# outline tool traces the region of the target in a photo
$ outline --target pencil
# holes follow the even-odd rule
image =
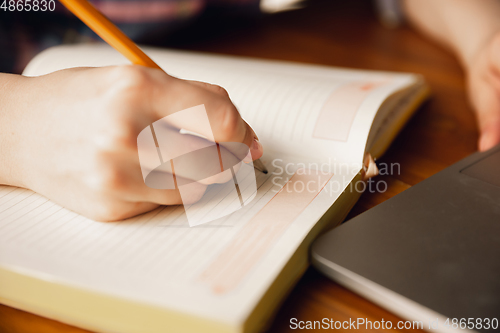
[[[62,4],[83,22],[107,43],[114,48],[128,59],[134,64],[158,69],[163,70],[150,58],[127,36],[115,25],[90,3],[86,0],[59,0]]]
[[[118,51],[134,64],[159,69],[164,70],[159,66],[149,57],[126,35],[104,15],[89,2],[86,0],[60,0],[61,3],[107,43]],[[256,169],[267,174],[267,170],[261,161],[257,160],[253,163],[257,165]]]

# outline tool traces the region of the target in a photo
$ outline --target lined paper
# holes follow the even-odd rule
[[[210,305],[218,298],[223,307],[232,308],[226,297],[237,299],[253,288],[261,289],[272,280],[249,278],[253,274],[258,274],[260,266],[273,251],[281,241],[291,250],[295,245],[284,237],[290,226],[322,189],[331,176],[295,176],[291,173],[279,173],[281,165],[268,165],[269,174],[256,173],[258,190],[255,199],[246,206],[233,214],[194,228],[189,227],[184,210],[181,206],[162,207],[148,213],[120,222],[95,222],[57,205],[41,195],[25,189],[0,186],[0,265],[7,267],[13,266],[50,276],[68,283],[99,291],[151,302],[157,302],[164,306],[184,306],[186,311],[194,311],[192,304],[194,299],[202,311],[210,311]],[[261,234],[270,232],[256,252],[247,258],[242,252],[229,250],[240,242],[246,243]],[[285,184],[293,184],[294,180],[321,182],[321,186],[311,193],[280,192]],[[285,202],[294,202],[295,210],[288,210],[288,217],[283,220],[277,215]],[[224,317],[232,311],[244,312],[249,310],[250,298],[240,308],[217,314]],[[207,270],[213,274],[211,280],[199,279]],[[180,301],[174,294],[183,291],[184,301]],[[309,223],[313,226],[315,218],[308,217]],[[325,209],[332,203],[323,203]]]
[[[383,85],[388,83],[388,81],[376,81],[370,82],[366,81],[349,83],[334,91],[323,106],[315,124],[313,135],[315,138],[319,138],[344,142],[348,140],[352,124],[359,109],[363,102],[372,91]]]
[[[201,275],[200,279],[210,284],[216,293],[224,294],[238,286],[248,273],[260,260],[269,248],[273,246],[277,238],[281,237],[284,231],[321,191],[333,175],[315,170],[299,169],[281,189],[245,226],[233,239]],[[302,188],[309,185],[310,190],[296,191],[297,183]]]

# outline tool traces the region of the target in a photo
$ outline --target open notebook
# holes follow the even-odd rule
[[[308,245],[321,230],[341,222],[361,194],[351,185],[360,181],[364,155],[368,151],[376,158],[382,154],[427,93],[426,85],[418,75],[353,70],[146,48],[147,53],[170,74],[180,77],[216,83],[226,88],[245,119],[253,126],[265,148],[264,162],[269,170],[268,174],[257,173],[257,195],[251,203],[231,215],[194,228],[189,228],[182,206],[164,207],[122,222],[112,223],[95,222],[57,205],[44,197],[25,189],[0,186],[0,302],[87,329],[106,332],[258,332],[264,328],[282,300],[308,266]],[[54,47],[38,55],[27,67],[24,74],[34,76],[69,67],[126,64],[127,60],[109,47],[101,45]]]

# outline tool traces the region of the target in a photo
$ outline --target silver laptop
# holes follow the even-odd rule
[[[394,313],[409,320],[421,321],[425,329],[434,332],[455,332],[459,331],[500,332],[500,145],[487,152],[474,154],[411,188],[328,232],[315,241],[312,248],[312,260],[315,267],[334,280]]]

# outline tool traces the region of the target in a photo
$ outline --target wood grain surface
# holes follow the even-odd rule
[[[388,152],[379,162],[400,164],[400,171],[392,175],[378,176],[377,181],[386,181],[389,189],[384,193],[364,193],[350,214],[350,218],[386,200],[434,174],[475,151],[478,134],[474,117],[467,102],[464,86],[464,75],[458,63],[450,54],[406,26],[395,29],[388,29],[379,25],[370,0],[335,1],[329,0],[309,1],[309,6],[301,10],[254,18],[212,15],[197,22],[192,26],[166,39],[162,46],[200,51],[337,66],[382,70],[422,73],[429,83],[432,90],[431,99],[423,105],[398,137]],[[382,319],[397,322],[399,318],[322,276],[315,269],[310,268],[280,308],[268,332],[275,333],[289,332],[290,319],[307,320],[365,318],[373,321]],[[0,305],[0,333],[23,332],[49,333],[62,332],[81,333],[86,331],[6,306]]]

